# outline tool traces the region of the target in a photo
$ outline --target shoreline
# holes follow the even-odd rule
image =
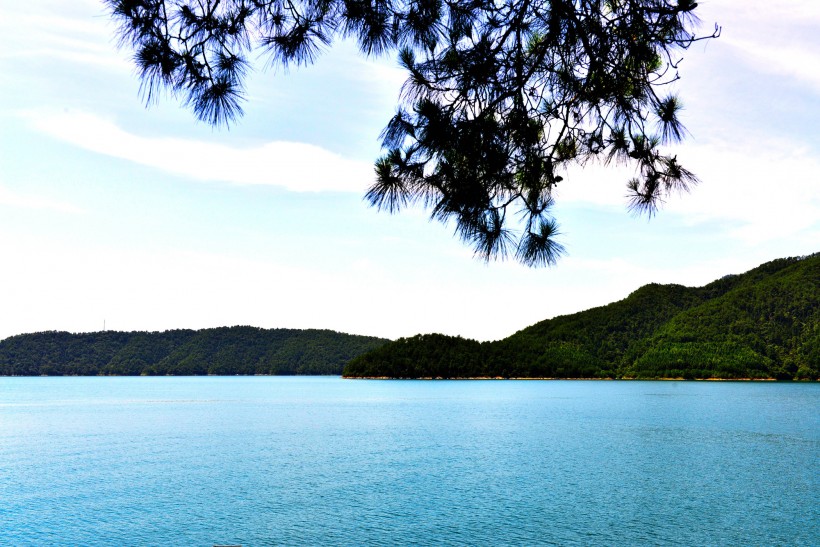
[[[469,381],[506,380],[557,381],[687,381],[699,381],[706,382],[710,381],[721,382],[818,382],[820,379],[810,380],[778,380],[774,378],[699,378],[687,379],[682,377],[670,378],[661,377],[655,378],[600,378],[540,377],[453,377],[449,378],[439,377],[402,377],[380,376],[341,376],[346,380],[409,380],[442,381],[446,380]]]
[[[667,377],[645,378],[626,377],[616,378],[562,377],[503,377],[499,376],[491,377],[404,377],[380,376],[346,376],[338,374],[222,374],[168,375],[72,375],[10,375],[0,374],[0,378],[57,378],[62,377],[69,378],[162,378],[185,377],[191,378],[202,377],[315,377],[338,377],[345,380],[413,380],[436,381],[495,381],[504,380],[527,381],[636,381],[725,382],[771,382],[794,383],[820,383],[820,378],[810,379],[789,379],[779,380],[775,378],[699,378]]]

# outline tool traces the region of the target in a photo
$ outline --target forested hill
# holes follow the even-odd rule
[[[327,330],[265,329],[243,326],[197,330],[174,330],[162,332],[121,332],[111,331],[77,334],[53,331],[18,335],[0,341],[0,375],[30,376],[37,375],[249,375],[258,374],[281,375],[339,375],[349,359],[387,343],[385,339],[345,334]]]
[[[818,379],[820,371],[820,252],[810,256],[775,260],[740,275],[728,275],[701,288],[652,284],[640,288],[621,301],[582,312],[542,321],[501,341],[484,343],[442,335],[421,335],[392,342],[352,360],[343,373],[349,377],[441,377],[622,378],[743,378]]]

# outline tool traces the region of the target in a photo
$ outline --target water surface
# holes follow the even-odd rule
[[[362,545],[517,545],[616,544],[645,545],[820,545],[820,385],[777,383],[536,381],[369,381],[322,377],[165,377],[161,378],[0,378],[0,544],[29,545]]]

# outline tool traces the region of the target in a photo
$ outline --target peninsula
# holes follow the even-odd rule
[[[750,379],[817,380],[820,376],[820,252],[809,256],[774,260],[740,275],[728,275],[700,288],[654,284],[643,286],[621,301],[570,315],[545,320],[498,341],[483,342],[438,334],[424,334],[391,342],[353,359],[344,369],[345,378],[626,378],[649,379]]]

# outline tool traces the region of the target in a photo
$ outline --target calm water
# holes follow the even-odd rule
[[[752,383],[511,381],[361,381],[324,378],[203,377],[199,378],[0,378],[0,544],[19,545],[358,545],[566,545],[820,545],[820,385]]]

